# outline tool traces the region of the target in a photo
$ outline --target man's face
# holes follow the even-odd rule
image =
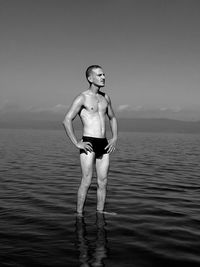
[[[93,69],[89,78],[90,82],[95,85],[99,87],[104,87],[105,85],[105,75],[102,69],[100,68],[96,68],[98,69]]]

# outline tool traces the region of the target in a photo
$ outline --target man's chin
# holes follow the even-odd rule
[[[104,84],[100,83],[102,84],[96,84],[97,87],[101,88],[105,86],[105,82]]]

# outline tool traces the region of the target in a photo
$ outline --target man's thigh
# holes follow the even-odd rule
[[[101,158],[97,158],[96,161],[96,166],[97,178],[99,179],[103,179],[107,177],[109,169],[109,154],[103,154]]]
[[[83,177],[90,177],[91,179],[93,172],[93,168],[95,156],[96,155],[92,152],[88,152],[87,154],[85,153],[81,153],[80,156],[80,160],[82,173]]]

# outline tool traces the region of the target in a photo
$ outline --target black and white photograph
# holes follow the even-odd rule
[[[200,267],[200,0],[0,0],[0,267],[172,267]]]

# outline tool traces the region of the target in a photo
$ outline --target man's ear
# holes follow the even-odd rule
[[[88,81],[91,83],[92,83],[92,79],[91,75],[88,77]]]

